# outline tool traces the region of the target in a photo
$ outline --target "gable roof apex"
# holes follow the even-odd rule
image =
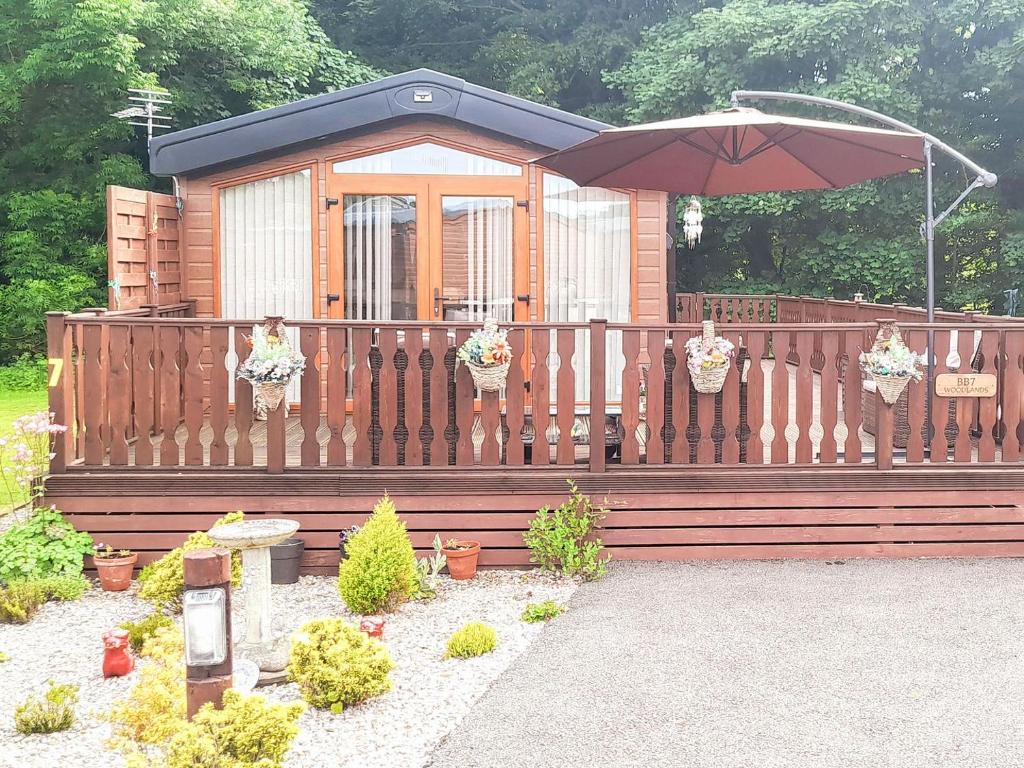
[[[155,137],[150,145],[150,169],[156,176],[184,174],[285,149],[299,144],[366,129],[389,120],[416,115],[440,117],[499,134],[549,150],[563,149],[586,139],[611,126],[604,123],[466,82],[462,79],[427,69],[417,69],[333,92]]]

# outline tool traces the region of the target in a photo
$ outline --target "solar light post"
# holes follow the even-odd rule
[[[230,609],[231,605],[231,557],[228,549],[213,548],[189,551],[184,554],[184,568],[183,619],[185,643],[187,715],[190,720],[205,703],[212,703],[220,709],[224,693],[232,684],[233,661],[232,656]]]

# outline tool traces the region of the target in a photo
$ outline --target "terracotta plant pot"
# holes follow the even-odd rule
[[[106,591],[123,591],[129,588],[132,580],[133,569],[138,558],[137,552],[126,557],[104,558],[94,558],[94,561],[102,589]]]
[[[470,580],[476,576],[478,558],[480,551],[480,543],[475,541],[457,541],[459,546],[468,548],[450,549],[442,546],[442,552],[447,559],[447,567],[453,580]]]

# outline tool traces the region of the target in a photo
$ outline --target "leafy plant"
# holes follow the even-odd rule
[[[589,497],[581,493],[573,481],[568,481],[570,492],[569,498],[552,511],[547,505],[538,511],[523,539],[530,552],[530,560],[545,570],[558,571],[565,576],[579,576],[587,580],[597,579],[604,575],[610,556],[601,559],[602,541],[593,535],[607,512],[604,508],[594,506]]]
[[[417,568],[419,579],[419,586],[415,598],[420,599],[436,597],[437,585],[437,580],[441,569],[445,567],[447,559],[442,550],[443,549],[439,535],[435,534],[433,542],[434,554],[417,560]]]
[[[91,588],[91,583],[83,576],[59,575],[57,576],[49,576],[31,580],[35,584],[42,590],[47,600],[55,600],[64,602],[77,600],[87,591]]]
[[[161,613],[155,612],[136,622],[128,621],[121,624],[120,627],[128,632],[130,645],[133,651],[137,654],[141,653],[146,642],[160,630],[175,627],[172,619]]]
[[[45,389],[47,382],[47,363],[44,357],[35,357],[26,353],[15,359],[10,365],[0,366],[0,391],[14,392],[19,391],[33,391]]]
[[[547,621],[557,617],[565,612],[565,608],[550,600],[537,603],[532,603],[526,606],[521,617],[524,622],[531,623],[537,623]]]
[[[356,626],[341,619],[324,619],[310,622],[303,626],[293,639],[288,670],[290,679],[297,682],[304,698],[311,706],[339,713],[346,707],[387,692],[392,686],[388,675],[394,666],[386,647],[376,639],[369,637]]]
[[[56,684],[50,681],[48,690],[41,696],[31,696],[15,708],[15,729],[22,734],[53,733],[69,729],[75,721],[75,706],[78,700],[78,686],[65,684]]]
[[[404,524],[398,517],[395,507],[389,496],[385,496],[378,501],[365,525],[349,539],[346,545],[347,558],[339,565],[338,589],[341,596],[351,611],[362,614],[390,611],[416,594],[420,581],[415,554]]]
[[[224,693],[222,709],[215,709],[212,704],[205,704],[189,723],[172,738],[167,747],[166,768],[194,768],[199,765],[214,768],[280,768],[291,743],[299,731],[297,721],[305,708],[300,702],[268,704],[262,695],[244,696],[233,689]]]
[[[481,622],[469,622],[450,636],[446,648],[445,658],[470,658],[479,656],[493,651],[497,645],[497,634],[494,628]]]
[[[216,545],[206,531],[197,531],[189,536],[182,546],[174,549],[156,561],[142,568],[138,577],[139,585],[139,597],[151,603],[158,611],[173,612],[181,612],[181,598],[184,588],[183,555],[187,551],[212,547]],[[241,562],[239,553],[235,552],[232,556],[232,584],[237,587],[241,581]],[[245,513],[238,511],[225,516],[214,523],[214,527],[243,520]]]
[[[133,552],[129,549],[120,549],[116,550],[109,545],[101,543],[94,544],[92,556],[96,560],[101,560],[125,558],[130,557]]]
[[[13,580],[55,575],[79,576],[83,570],[84,556],[92,551],[92,538],[86,532],[78,532],[55,507],[36,509],[27,520],[14,524],[0,538],[0,582],[9,582]]]
[[[28,622],[35,614],[46,600],[46,594],[38,582],[28,581],[13,581],[5,587],[0,587],[0,624],[23,624]]]

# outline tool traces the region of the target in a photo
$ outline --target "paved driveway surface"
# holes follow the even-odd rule
[[[431,765],[498,768],[673,766],[728,768],[814,767],[989,768],[1024,765],[1024,562],[1017,560],[929,560],[925,561],[770,562],[616,564],[604,580],[579,589],[569,608],[496,683],[435,753]]]

